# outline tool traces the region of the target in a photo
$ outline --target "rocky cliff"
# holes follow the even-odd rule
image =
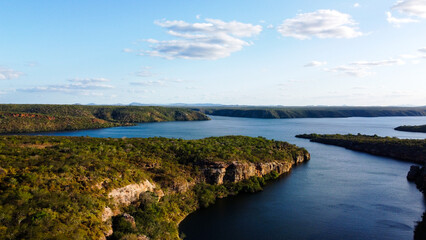
[[[310,159],[309,153],[304,153],[306,154],[301,154],[294,157],[293,161],[276,161],[257,163],[245,162],[241,161],[225,162],[205,162],[201,164],[201,168],[203,173],[203,181],[210,184],[221,184],[229,182],[234,183],[247,179],[251,177],[261,177],[274,171],[280,175],[284,173],[289,172],[293,164],[301,163]]]

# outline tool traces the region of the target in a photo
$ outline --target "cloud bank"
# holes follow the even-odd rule
[[[342,74],[354,77],[366,77],[371,76],[375,74],[372,70],[372,68],[382,66],[387,66],[402,65],[406,63],[402,60],[400,59],[387,59],[389,60],[371,61],[358,61],[350,63],[347,65],[338,66],[333,68],[327,69],[328,68],[324,69],[326,71],[335,73]]]
[[[299,39],[309,39],[313,37],[322,38],[345,38],[347,39],[359,37],[363,35],[363,33],[359,31],[356,23],[349,14],[345,14],[335,10],[318,10],[314,12],[298,14],[295,18],[285,20],[277,29],[279,33],[286,37],[293,37]]]
[[[151,50],[141,52],[141,55],[145,55],[162,57],[168,59],[182,58],[183,59],[218,59],[228,57],[234,52],[241,51],[243,47],[252,45],[248,42],[241,39],[251,37],[259,34],[262,30],[262,26],[238,22],[236,21],[226,22],[216,19],[206,19],[204,23],[188,23],[184,21],[157,21],[154,23],[168,30],[168,34],[176,38],[173,40],[165,40],[147,39],[145,41],[151,44]]]
[[[409,16],[413,18],[399,18],[393,17],[391,12],[387,12],[387,21],[397,27],[401,27],[401,24],[419,22],[418,18],[422,19],[426,19],[426,0],[401,0],[397,2],[396,2],[392,8],[392,10],[395,10],[402,14]]]
[[[12,69],[0,67],[0,80],[9,80],[16,79],[25,74],[21,73],[23,72],[16,71]]]
[[[315,61],[311,61],[313,62],[310,62],[304,65],[304,67],[315,67],[322,66],[327,64],[327,62]]]
[[[55,92],[72,94],[87,95],[100,95],[92,91],[94,91],[113,88],[114,87],[103,83],[110,81],[108,79],[102,78],[77,78],[68,80],[69,84],[62,84],[42,86],[24,89],[17,89],[20,91],[37,93],[35,92]]]
[[[401,0],[396,3],[392,8],[400,12],[400,13],[407,14],[407,15],[422,18],[426,18],[426,1],[424,0]]]

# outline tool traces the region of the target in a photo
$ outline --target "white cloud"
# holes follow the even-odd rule
[[[304,65],[304,67],[315,67],[322,66],[327,64],[327,62],[315,61],[311,61],[313,62],[310,62]]]
[[[419,50],[418,48],[418,53],[412,54],[406,54],[400,55],[401,58],[408,59],[412,59],[414,60],[419,59],[426,58],[426,48],[420,48]]]
[[[278,31],[285,37],[293,37],[299,39],[309,39],[313,37],[324,38],[355,38],[363,35],[363,33],[359,31],[356,23],[349,14],[345,14],[335,10],[319,10],[314,12],[298,14],[295,18],[287,19],[278,27]]]
[[[365,77],[370,76],[375,74],[369,70],[369,68],[362,66],[352,66],[342,65],[344,66],[339,66],[334,68],[328,69],[323,69],[326,71],[336,73],[343,74],[355,77]]]
[[[413,16],[421,18],[426,18],[426,0],[399,0],[392,8],[400,12],[401,13],[406,14],[410,16]]]
[[[174,40],[166,40],[162,41],[154,39],[147,39],[146,42],[151,43],[151,50],[145,51],[141,51],[141,55],[157,56],[169,59],[181,58],[186,59],[217,59],[227,57],[234,52],[240,51],[244,47],[252,44],[241,39],[258,35],[262,30],[262,26],[243,23],[235,21],[227,22],[215,19],[206,19],[205,23],[188,23],[184,21],[155,21],[156,24],[168,30],[168,34],[178,38]]]
[[[386,12],[387,17],[387,21],[397,27],[400,27],[401,24],[409,23],[418,22],[418,20],[409,18],[397,18],[393,17],[391,12]]]
[[[129,48],[126,48],[122,50],[123,52],[128,53],[134,52],[134,50]]]
[[[372,61],[358,61],[347,64],[349,65],[344,65],[328,69],[323,69],[326,71],[336,73],[343,74],[355,77],[367,77],[375,74],[372,70],[373,67],[385,66],[402,65],[406,63],[403,60],[399,59],[388,59],[390,60]]]
[[[352,6],[356,8],[357,8],[361,6],[359,3],[356,3]]]
[[[132,85],[143,86],[164,86],[165,84],[165,82],[160,80],[150,80],[146,81],[141,81],[133,82],[129,83]]]
[[[62,84],[42,86],[24,89],[18,89],[19,91],[30,92],[56,92],[72,94],[89,95],[97,96],[103,93],[98,93],[93,91],[114,88],[111,85],[103,84],[105,82],[109,82],[109,80],[104,78],[76,78],[74,79],[69,79],[70,84]]]
[[[136,76],[141,77],[145,77],[143,78],[150,77],[154,76],[154,75],[151,71],[147,70],[141,70],[143,71],[136,72]]]
[[[12,69],[0,67],[0,80],[9,80],[16,79],[24,75],[22,72],[16,71]]]
[[[399,59],[390,59],[390,60],[372,61],[359,61],[351,63],[351,65],[362,66],[378,66],[395,65],[403,65],[405,62],[403,60]]]
[[[72,79],[67,80],[76,84],[74,85],[92,85],[98,83],[104,82],[108,82],[111,81],[105,78],[75,78],[73,79]]]
[[[273,24],[269,24],[269,26],[268,24],[266,28],[269,29],[273,29],[274,27],[274,25]]]

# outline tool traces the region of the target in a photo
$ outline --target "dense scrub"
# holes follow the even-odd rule
[[[405,126],[400,126],[395,128],[395,130],[401,131],[412,132],[419,132],[426,133],[426,125],[411,126],[403,125]]]
[[[150,122],[169,121],[209,120],[203,113],[182,108],[148,107],[124,106],[94,106],[72,105],[48,105],[26,104],[21,105],[11,104],[0,104],[0,133],[13,133],[73,130],[99,128],[128,125],[136,123]]]
[[[156,197],[148,195],[137,205],[128,207],[127,211],[133,215],[136,221],[135,227],[118,217],[113,218],[115,234],[110,238],[117,239],[124,237],[129,239],[143,233],[153,239],[176,239],[178,232],[178,222],[189,213],[202,206],[208,206],[217,198],[244,191],[250,192],[260,190],[264,182],[264,178],[253,178],[240,183],[221,186],[203,184],[200,177],[202,173],[197,164],[201,161],[236,161],[265,162],[270,160],[293,161],[293,156],[307,151],[284,142],[239,136],[217,137],[195,140],[157,138],[139,139],[109,139],[82,137],[14,136],[0,136],[0,239],[99,239],[107,228],[101,219],[103,209],[111,204],[106,195],[113,189],[147,179],[155,183],[166,194],[158,203]],[[176,185],[191,185],[186,191],[176,191]],[[272,173],[268,178],[278,177]]]
[[[350,134],[346,135],[334,134],[327,135],[311,134],[302,134],[295,137],[310,139],[311,141],[344,147],[348,149],[369,153],[375,155],[389,157],[401,160],[422,164],[426,162],[426,139],[421,140],[411,139],[400,139],[393,137],[380,137],[376,135],[372,136],[359,134],[355,135]]]
[[[221,116],[253,118],[332,118],[355,117],[375,117],[398,116],[426,116],[426,107],[222,107],[218,108],[205,108],[197,109],[207,114]]]

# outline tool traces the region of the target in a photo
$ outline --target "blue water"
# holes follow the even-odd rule
[[[308,163],[295,167],[289,175],[267,186],[262,192],[254,194],[246,194],[219,200],[212,206],[189,215],[180,225],[180,230],[190,239],[333,239],[412,239],[415,222],[419,220],[425,208],[425,199],[412,183],[407,182],[406,175],[411,164],[382,157],[373,156],[338,147],[309,142],[308,140],[295,138],[295,134],[308,133],[358,133],[383,136],[393,136],[403,138],[426,138],[426,133],[396,132],[393,128],[400,125],[417,125],[426,123],[426,117],[405,117],[306,119],[254,119],[219,117],[212,116],[212,121],[147,123],[131,127],[125,127],[69,132],[46,133],[41,135],[109,137],[149,137],[158,136],[189,139],[194,139],[212,136],[233,135],[262,136],[272,139],[287,141],[307,149],[311,154],[311,159]]]

